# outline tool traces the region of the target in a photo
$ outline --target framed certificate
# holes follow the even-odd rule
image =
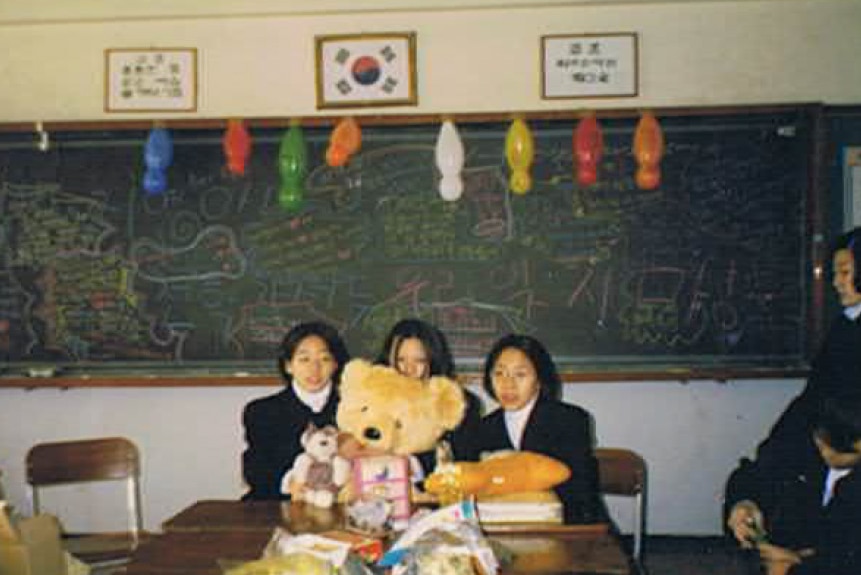
[[[617,33],[613,34],[554,35],[543,36],[541,41],[542,75],[542,99],[550,99],[606,97],[634,97],[638,95],[638,39],[636,33]]]
[[[105,54],[105,112],[188,112],[197,110],[197,50],[192,48],[134,49],[106,49]]]
[[[380,33],[373,34],[317,36],[315,40],[317,108],[417,105],[417,86],[415,66],[416,56],[416,33]]]

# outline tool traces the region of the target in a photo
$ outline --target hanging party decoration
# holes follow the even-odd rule
[[[252,141],[250,135],[241,119],[230,119],[223,137],[222,143],[226,161],[226,166],[229,173],[236,176],[241,176],[245,174],[247,160],[250,155],[252,145]]]
[[[354,154],[360,150],[361,146],[361,130],[356,120],[352,117],[348,117],[340,120],[334,128],[330,137],[329,145],[326,152],[326,160],[328,166],[335,167],[344,166]]]
[[[145,171],[143,179],[143,188],[149,195],[156,195],[165,192],[167,188],[167,178],[166,171],[173,159],[173,143],[169,131],[162,127],[154,127],[149,134],[144,149],[144,157]]]
[[[583,186],[588,186],[596,183],[598,176],[598,168],[604,149],[603,135],[599,124],[594,114],[590,113],[580,120],[574,132],[573,139],[574,160],[577,182]]]
[[[650,112],[644,112],[636,128],[634,139],[634,153],[638,166],[635,178],[637,186],[641,189],[648,190],[655,189],[660,183],[661,176],[660,164],[664,151],[664,140],[661,128],[655,116]]]
[[[447,201],[455,201],[461,197],[464,188],[461,173],[464,163],[464,147],[454,122],[446,119],[442,124],[436,144],[435,151],[436,164],[442,176],[439,185],[439,191],[442,198]]]
[[[517,118],[512,123],[507,133],[505,145],[506,156],[510,170],[509,186],[512,191],[519,194],[524,194],[530,190],[532,186],[530,171],[534,156],[534,144],[532,134],[527,124],[521,119]]]
[[[302,128],[296,123],[292,123],[285,133],[281,141],[278,160],[281,183],[278,200],[281,207],[288,211],[294,212],[300,209],[304,200],[304,181],[307,170],[307,157],[306,146]]]

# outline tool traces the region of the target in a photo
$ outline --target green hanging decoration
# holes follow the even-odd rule
[[[293,123],[286,132],[281,141],[279,153],[279,170],[281,178],[281,186],[279,192],[278,200],[281,207],[290,212],[295,212],[301,209],[304,199],[304,182],[307,172],[307,154],[305,140],[301,126],[297,123]]]

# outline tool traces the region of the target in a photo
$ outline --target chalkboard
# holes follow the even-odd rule
[[[4,134],[0,141],[0,357],[8,374],[23,366],[52,365],[68,370],[271,370],[276,346],[290,326],[307,319],[328,321],[344,334],[352,354],[374,357],[388,327],[403,317],[418,316],[435,323],[446,333],[462,368],[476,367],[495,339],[508,332],[530,333],[543,341],[566,370],[589,366],[802,365],[805,359],[811,271],[808,225],[812,132],[809,116],[800,108],[758,113],[660,117],[667,144],[661,186],[652,192],[636,188],[631,147],[636,118],[602,119],[606,146],[597,185],[585,189],[574,181],[571,148],[573,121],[530,121],[535,138],[534,188],[524,196],[508,193],[504,145],[508,122],[460,124],[466,151],[464,196],[454,203],[441,200],[433,152],[439,124],[364,127],[362,151],[344,168],[329,168],[323,159],[330,128],[305,129],[311,160],[304,209],[289,214],[277,205],[279,128],[253,128],[254,147],[246,177],[234,177],[225,172],[220,130],[173,130],[175,149],[167,193],[151,197],[141,190],[145,130],[53,133],[51,150],[39,152],[29,135]]]

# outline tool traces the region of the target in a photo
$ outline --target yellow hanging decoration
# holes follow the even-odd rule
[[[512,192],[519,194],[524,194],[530,190],[532,186],[530,171],[534,156],[534,143],[532,134],[527,124],[522,119],[517,118],[512,123],[507,133],[505,148],[506,156],[511,172],[509,182],[509,186]]]

